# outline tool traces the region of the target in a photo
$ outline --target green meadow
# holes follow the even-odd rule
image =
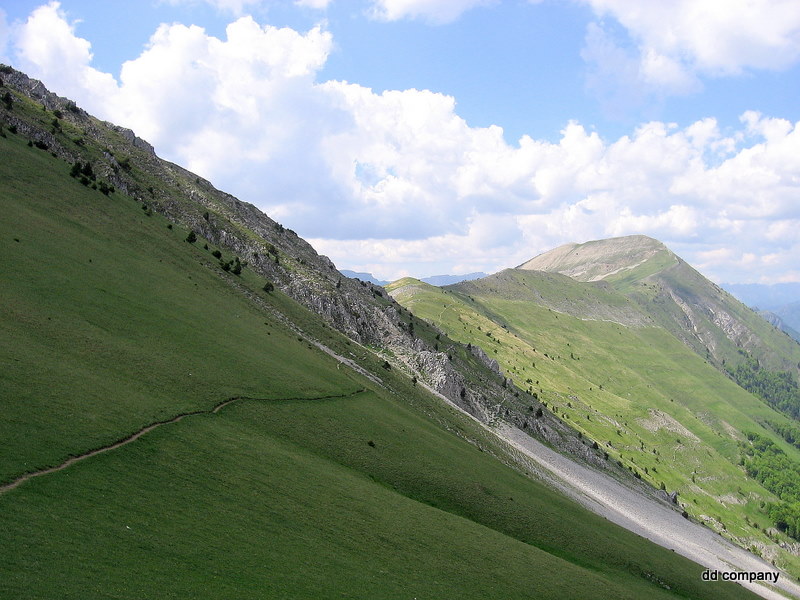
[[[4,341],[0,379],[5,393],[0,482],[23,472],[60,463],[68,456],[107,444],[146,425],[180,413],[209,408],[230,396],[284,397],[298,393],[297,380],[307,380],[302,392],[311,397],[351,391],[355,385],[333,376],[337,366],[277,323],[274,317],[257,310],[236,288],[245,283],[223,273],[202,243],[186,244],[187,231],[156,215],[147,216],[137,204],[117,193],[105,196],[68,177],[68,166],[40,150],[28,148],[15,136],[3,141],[3,217],[0,228],[5,254],[0,277],[13,285],[0,286],[0,301],[5,309],[0,328]],[[307,379],[308,372],[319,373],[319,377]]]
[[[70,166],[11,133],[0,139],[0,237],[5,256],[0,266],[2,419],[0,423],[0,480],[3,484],[121,440],[153,423],[165,422],[134,441],[0,492],[0,597],[20,599],[81,598],[751,598],[738,585],[701,582],[701,567],[603,520],[508,465],[502,444],[395,370],[381,368],[382,360],[334,331],[280,292],[263,293],[264,280],[245,267],[240,277],[223,271],[202,238],[187,244],[187,230],[151,213],[118,191],[107,196],[68,177]],[[312,344],[311,337],[352,356],[384,382],[380,385],[350,370]],[[212,408],[229,399],[236,399],[213,413]]]
[[[386,287],[396,300],[420,317],[438,325],[452,339],[481,346],[521,388],[536,394],[554,412],[630,471],[655,487],[678,492],[680,502],[691,517],[746,546],[771,542],[763,529],[773,526],[761,504],[774,500],[774,496],[746,474],[739,464],[741,432],[753,431],[769,437],[797,461],[800,453],[762,423],[771,419],[788,420],[722,375],[664,329],[642,318],[640,324],[626,326],[609,320],[581,319],[550,307],[559,306],[565,311],[587,310],[588,306],[634,320],[636,305],[613,291],[609,286],[578,282],[561,275],[531,271],[509,270],[485,279],[439,288],[405,278]],[[794,572],[799,572],[796,557],[784,552],[780,562]]]

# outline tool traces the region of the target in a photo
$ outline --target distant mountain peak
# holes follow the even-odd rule
[[[463,281],[469,281],[485,277],[488,275],[483,272],[474,272],[461,275],[452,275],[448,274],[444,275],[438,275],[422,278],[421,281],[437,286],[444,286],[462,282]]]
[[[557,272],[581,281],[596,281],[626,270],[635,268],[654,256],[663,252],[671,253],[664,244],[657,240],[644,235],[626,236],[586,242],[581,244],[573,243],[563,245],[539,255],[520,265],[518,269]]]
[[[343,275],[350,278],[354,278],[372,283],[376,285],[385,286],[390,282],[385,280],[381,280],[375,277],[372,273],[366,272],[358,272],[350,270],[344,269],[340,269],[339,272]]]

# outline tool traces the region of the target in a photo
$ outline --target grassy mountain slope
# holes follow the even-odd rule
[[[566,244],[537,256],[517,267],[524,270],[559,272],[579,281],[596,281],[616,275],[624,276],[631,270],[655,258],[671,261],[676,257],[669,252],[664,253],[665,247],[656,240],[640,235],[592,241],[582,244]]]
[[[455,340],[482,346],[518,385],[538,395],[550,411],[563,418],[603,451],[655,487],[678,492],[680,501],[690,515],[747,547],[769,545],[766,555],[775,559],[781,552],[773,542],[784,538],[774,531],[771,539],[762,531],[772,526],[761,505],[775,497],[745,474],[739,463],[738,441],[743,439],[742,432],[754,431],[770,437],[795,459],[800,459],[798,451],[761,424],[767,420],[789,421],[736,385],[661,327],[648,324],[637,303],[614,291],[605,283],[579,282],[559,274],[511,269],[486,278],[440,289],[412,279],[403,279],[387,287],[394,298],[421,317],[433,321]],[[797,558],[783,552],[782,564],[797,566]],[[535,430],[537,421],[524,414],[521,424]],[[581,319],[564,311],[593,314],[593,319]]]
[[[266,394],[282,397],[310,369],[321,369],[321,377],[308,383],[308,394],[318,396],[346,390],[330,383],[335,364],[320,364],[301,342],[256,311],[236,288],[244,282],[220,279],[221,270],[208,250],[184,242],[188,230],[172,227],[159,215],[146,216],[133,202],[100,194],[65,176],[43,177],[39,175],[65,166],[47,153],[25,147],[18,139],[4,140],[4,218],[0,230],[7,250],[2,279],[16,283],[1,287],[0,296],[9,313],[0,326],[9,343],[0,378],[7,393],[6,422],[0,471],[2,480],[26,468],[49,466],[64,459],[68,454],[107,443],[126,433],[176,413],[210,408],[224,396]],[[245,281],[257,289],[258,279],[246,270]]]
[[[7,66],[0,69],[4,84],[3,127],[11,128],[33,145],[70,164],[76,182],[108,192],[109,186],[139,202],[145,215],[158,215],[204,239],[213,251],[217,247],[228,250],[218,261],[221,268],[237,269],[236,265],[246,264],[245,275],[251,271],[266,279],[278,289],[322,318],[326,324],[357,342],[383,354],[385,359],[483,419],[487,399],[500,405],[525,401],[502,386],[503,380],[463,348],[459,348],[385,296],[380,287],[344,277],[327,257],[319,255],[308,243],[249,204],[218,190],[196,175],[155,155],[153,148],[130,131],[96,119],[70,101],[49,92],[42,84]],[[346,355],[353,359],[354,349],[348,349]]]
[[[614,289],[638,304],[642,312],[666,329],[696,352],[722,369],[744,361],[740,349],[748,352],[770,369],[800,373],[800,346],[788,335],[776,329],[728,293],[708,280],[657,240],[639,235],[563,246],[536,257],[519,267],[526,270],[539,270],[565,274],[578,281],[606,282]]]
[[[627,282],[624,287],[615,282],[613,284],[637,301],[675,335],[720,368],[737,364],[742,360],[742,350],[757,358],[770,369],[800,374],[800,345],[788,335],[765,321],[756,313],[707,279],[681,259],[675,264],[652,275]]]
[[[0,589],[13,598],[272,597],[484,597],[750,598],[739,586],[702,583],[700,567],[588,512],[515,469],[503,444],[436,398],[376,354],[338,332],[318,316],[279,291],[263,292],[264,276],[249,262],[237,276],[211,253],[219,249],[225,262],[241,249],[202,236],[188,244],[189,227],[158,213],[121,188],[107,195],[69,176],[70,162],[27,143],[20,115],[38,109],[15,97],[16,132],[0,137],[0,239],[7,256],[0,267],[3,345],[0,349],[3,418],[0,481],[3,485],[157,425],[136,440],[0,491]],[[319,344],[354,360],[368,378],[319,348]],[[281,253],[281,264],[303,266],[298,257]],[[424,336],[434,336],[420,321],[415,328]],[[170,193],[154,187],[153,196]]]

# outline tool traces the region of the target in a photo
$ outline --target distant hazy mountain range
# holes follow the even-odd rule
[[[738,298],[742,302],[753,308],[762,316],[775,326],[783,330],[800,342],[800,283],[781,283],[772,285],[754,284],[723,284],[722,287]]]
[[[772,285],[756,284],[722,284],[723,288],[727,290],[747,305],[757,307],[761,309],[772,310],[790,304],[800,302],[800,283],[781,283]]]
[[[436,286],[443,286],[477,279],[488,276],[481,271],[462,275],[438,275],[422,278],[421,281]],[[383,286],[389,284],[389,281],[380,280],[376,278],[370,273],[352,271],[343,269],[339,271],[344,275],[351,278],[356,278],[361,280],[370,282],[374,284]]]

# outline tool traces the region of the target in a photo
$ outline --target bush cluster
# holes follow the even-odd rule
[[[105,195],[115,192],[115,187],[104,181],[97,182],[97,178],[89,161],[85,162],[77,161],[72,166],[70,172],[70,176],[77,179],[85,186],[90,186],[94,189],[98,189]]]
[[[800,465],[794,461],[769,439],[754,433],[747,433],[748,442],[739,443],[742,453],[742,462],[748,475],[761,483],[766,488],[780,498],[782,502],[768,505],[766,509],[769,517],[774,521],[777,528],[794,538],[800,540]]]
[[[790,372],[771,371],[763,368],[755,358],[748,356],[745,361],[729,371],[734,380],[742,387],[765,401],[774,408],[796,419],[800,419],[800,387]]]
[[[212,255],[219,260],[219,266],[226,272],[230,272],[236,275],[240,275],[244,266],[239,257],[237,256],[232,259],[225,261],[222,256],[222,253],[218,250],[213,250]]]
[[[790,444],[800,449],[800,427],[787,423],[783,424],[769,421],[769,425],[778,433]]]
[[[96,181],[96,176],[90,162],[81,163],[79,160],[71,166],[70,176],[74,178],[79,178],[84,185],[88,185],[89,181]]]

